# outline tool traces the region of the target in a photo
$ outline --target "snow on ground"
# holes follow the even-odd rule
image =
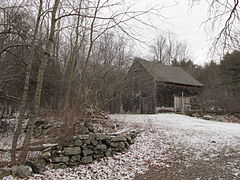
[[[126,153],[116,155],[113,157],[106,158],[89,165],[84,165],[72,168],[53,170],[49,170],[40,175],[35,175],[29,179],[68,179],[66,180],[81,179],[88,180],[103,179],[113,180],[120,179],[134,179],[135,175],[138,174],[145,173],[151,165],[155,166],[168,167],[170,162],[168,161],[174,152],[184,149],[186,155],[191,155],[191,159],[201,159],[214,157],[221,153],[227,154],[233,151],[240,152],[240,124],[224,123],[204,120],[196,118],[181,115],[171,114],[141,115],[121,114],[117,114],[115,115],[111,115],[112,118],[117,119],[126,123],[126,128],[131,128],[140,129],[144,131],[136,138],[134,146],[133,144]],[[235,176],[240,176],[240,170],[237,169],[233,171]],[[5,180],[14,179],[10,176],[3,179]]]
[[[173,144],[181,144],[189,148],[193,148],[200,151],[204,152],[209,151],[218,151],[224,148],[230,149],[232,148],[240,150],[240,124],[228,123],[219,122],[206,120],[201,119],[187,116],[174,114],[156,114],[152,115],[122,114],[111,115],[112,118],[128,123],[140,123],[160,129],[165,132],[163,133],[175,143]]]

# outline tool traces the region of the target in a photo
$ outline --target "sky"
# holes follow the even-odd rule
[[[208,14],[208,4],[204,1],[198,2],[191,7],[190,0],[167,0],[163,1],[159,0],[130,0],[134,4],[135,9],[146,9],[152,7],[165,7],[159,10],[159,16],[154,15],[150,15],[143,17],[143,21],[154,24],[158,29],[149,28],[142,25],[140,25],[139,31],[139,35],[141,35],[141,39],[149,45],[151,44],[152,40],[162,33],[169,31],[175,34],[176,39],[181,41],[185,41],[193,61],[197,64],[202,65],[210,61],[212,57],[208,54],[213,38],[212,40],[213,35],[212,31],[206,29],[206,25],[202,23],[207,20]],[[145,58],[149,57],[151,53],[149,47],[143,43],[136,42],[135,55]],[[164,15],[164,18],[160,17]]]

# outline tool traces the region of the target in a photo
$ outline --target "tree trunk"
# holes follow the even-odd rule
[[[44,74],[46,67],[48,61],[53,50],[53,48],[54,40],[53,42],[55,32],[56,18],[55,20],[57,10],[60,2],[60,0],[55,0],[53,7],[51,21],[51,27],[49,37],[47,42],[46,47],[44,54],[43,60],[42,60],[38,71],[37,80],[37,85],[35,93],[34,105],[33,112],[32,112],[28,122],[28,126],[25,138],[23,143],[23,147],[21,152],[20,155],[20,161],[23,165],[26,161],[27,155],[29,150],[29,146],[31,141],[31,137],[32,137],[35,120],[36,117],[40,106],[41,95],[43,82]]]
[[[68,107],[69,109],[70,101],[70,97],[72,82],[74,68],[74,64],[76,64],[77,58],[77,53],[79,45],[78,46],[79,37],[79,33],[80,17],[81,17],[80,14],[81,9],[82,1],[80,1],[78,12],[77,22],[75,32],[76,36],[74,45],[70,55],[70,61],[69,74],[67,83],[67,90],[65,98],[65,102],[64,109],[65,111]],[[80,46],[81,48],[81,45]]]
[[[29,86],[30,74],[31,76],[32,63],[34,56],[35,48],[35,44],[39,28],[40,21],[42,10],[43,1],[41,0],[39,0],[39,4],[38,13],[37,19],[34,31],[33,38],[31,43],[32,47],[31,53],[27,66],[25,77],[24,89],[20,107],[20,112],[18,121],[16,129],[14,133],[14,135],[12,143],[12,147],[11,160],[12,164],[15,164],[16,162],[16,151],[18,139],[20,134],[22,130],[22,125],[25,112],[27,98]]]

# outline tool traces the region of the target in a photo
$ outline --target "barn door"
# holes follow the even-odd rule
[[[146,97],[142,97],[141,100],[141,114],[147,114],[148,112],[148,98]]]
[[[182,101],[180,97],[178,96],[174,96],[174,111],[177,112],[181,111],[182,105]]]
[[[174,96],[174,111],[177,112],[181,112],[183,110],[183,106],[184,106],[184,110],[189,110],[190,108],[190,97],[184,97]]]

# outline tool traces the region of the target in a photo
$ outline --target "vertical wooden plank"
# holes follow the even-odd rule
[[[176,114],[177,110],[177,103],[176,105],[177,101],[177,98],[174,94],[174,111]]]
[[[184,92],[182,92],[182,114],[184,114]]]

